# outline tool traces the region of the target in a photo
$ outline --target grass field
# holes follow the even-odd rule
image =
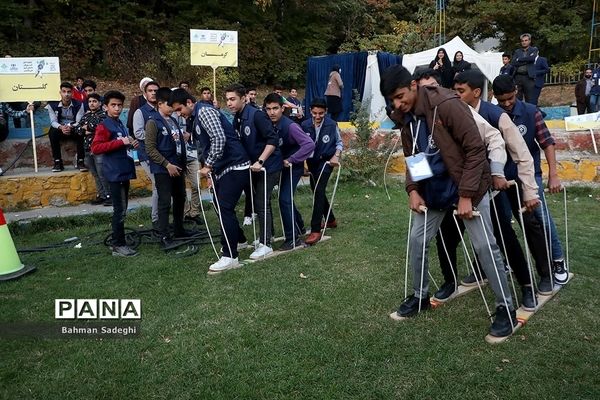
[[[330,231],[333,240],[216,276],[205,274],[215,257],[208,245],[193,257],[177,258],[164,254],[156,245],[141,245],[139,257],[131,259],[112,258],[101,245],[62,249],[22,255],[22,262],[36,265],[39,271],[20,280],[0,284],[0,322],[54,322],[54,298],[140,298],[143,306],[142,333],[140,338],[95,340],[1,339],[0,399],[347,399],[434,399],[600,399],[598,326],[600,321],[599,302],[593,290],[600,285],[598,262],[600,255],[600,192],[582,188],[569,190],[571,269],[577,276],[523,328],[505,344],[494,346],[484,343],[489,323],[480,296],[475,292],[406,322],[394,322],[387,317],[402,301],[407,221],[406,194],[397,186],[393,188],[390,202],[381,188],[367,188],[354,184],[340,184],[335,204],[339,228]],[[109,215],[94,215],[83,218],[48,219],[11,227],[17,248],[34,247],[108,228]],[[149,210],[142,209],[128,215],[127,225],[148,224]],[[562,231],[562,196],[550,200],[557,224]],[[297,195],[307,219],[310,199],[306,187]],[[442,280],[435,260],[430,268],[438,283]]]

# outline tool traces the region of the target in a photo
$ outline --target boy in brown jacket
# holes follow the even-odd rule
[[[494,238],[490,214],[488,190],[491,182],[490,168],[486,155],[486,150],[470,111],[455,93],[446,89],[429,86],[419,87],[408,71],[399,64],[387,69],[381,77],[380,88],[382,95],[392,102],[401,133],[404,154],[407,160],[406,190],[409,195],[409,206],[414,213],[410,239],[410,262],[413,272],[413,284],[414,294],[405,299],[396,313],[402,317],[410,317],[430,307],[427,250],[429,243],[436,233],[447,211],[456,206],[458,217],[463,219],[470,238],[495,295],[496,317],[490,328],[490,335],[500,337],[510,335],[517,324],[516,315],[507,283],[502,256]],[[474,208],[480,213],[480,217],[474,218]]]

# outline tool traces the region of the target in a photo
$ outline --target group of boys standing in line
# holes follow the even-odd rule
[[[141,95],[131,101],[129,128],[118,118],[123,110],[124,95],[117,91],[107,91],[102,98],[106,117],[76,128],[92,131],[90,149],[92,156],[101,156],[103,177],[108,183],[108,191],[114,210],[112,220],[112,254],[116,256],[134,256],[138,253],[126,244],[124,228],[130,180],[135,178],[134,153],[138,156],[141,164],[152,181],[153,190],[152,213],[153,228],[159,234],[162,247],[167,250],[175,246],[173,239],[190,237],[196,234],[183,228],[186,177],[207,177],[213,193],[213,203],[218,216],[221,230],[221,258],[209,267],[208,274],[215,274],[240,266],[238,255],[240,250],[249,246],[235,211],[244,189],[251,188],[245,202],[251,202],[258,219],[259,233],[251,259],[259,259],[273,252],[273,216],[271,201],[274,186],[279,185],[279,204],[285,239],[279,250],[285,251],[314,244],[321,240],[323,227],[336,227],[337,223],[325,192],[330,175],[339,162],[343,146],[337,124],[328,117],[325,99],[315,99],[310,106],[311,117],[298,124],[284,114],[284,108],[302,108],[275,92],[266,96],[262,109],[253,102],[255,95],[247,97],[249,90],[237,83],[225,89],[226,106],[233,116],[232,122],[219,109],[210,92],[200,100],[196,100],[185,87],[174,88],[162,87],[148,77],[140,82]],[[310,185],[314,192],[310,232],[303,241],[305,230],[304,221],[293,200],[296,188],[304,171],[305,162],[310,174]],[[173,229],[169,229],[169,215],[172,206]],[[197,190],[191,197],[199,202]],[[293,116],[298,118],[302,112],[296,112]],[[90,111],[78,120],[84,120]],[[199,186],[196,181],[192,188]]]
[[[511,75],[503,74],[493,80],[493,90],[498,106],[481,99],[486,79],[480,71],[468,70],[457,74],[453,80],[454,91],[440,87],[440,75],[432,69],[411,75],[403,66],[396,65],[386,70],[381,77],[380,91],[392,104],[390,116],[400,130],[404,154],[407,160],[406,190],[409,196],[409,206],[413,212],[413,224],[410,232],[409,261],[413,274],[413,293],[404,300],[393,317],[410,317],[430,308],[430,300],[427,252],[429,242],[437,235],[438,253],[445,282],[431,298],[444,303],[459,294],[456,261],[456,249],[462,238],[462,232],[466,227],[477,258],[472,268],[474,272],[462,280],[463,285],[471,286],[487,279],[495,295],[496,316],[490,328],[490,335],[500,337],[509,336],[517,324],[515,305],[507,281],[505,262],[514,273],[521,288],[521,303],[524,310],[534,311],[538,305],[537,294],[546,295],[553,293],[554,285],[568,282],[568,272],[557,231],[544,201],[540,149],[544,151],[549,170],[548,188],[552,194],[562,190],[557,174],[554,142],[537,107],[517,99],[517,86]],[[536,286],[526,257],[511,224],[512,215],[522,224],[527,246],[531,251],[540,279]]]

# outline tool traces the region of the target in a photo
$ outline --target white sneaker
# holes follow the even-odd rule
[[[255,260],[259,259],[273,253],[273,249],[272,248],[261,243],[255,251],[251,254],[249,258]]]
[[[252,218],[248,216],[245,216],[243,222],[243,226],[248,226],[252,225]]]
[[[238,258],[232,258],[223,256],[215,263],[210,266],[208,272],[211,275],[220,273],[230,269],[233,269],[241,267],[241,264],[239,264]]]

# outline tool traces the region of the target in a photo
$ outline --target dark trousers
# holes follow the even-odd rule
[[[61,141],[66,140],[74,140],[77,145],[77,161],[83,161],[85,156],[84,145],[84,137],[76,134],[72,133],[68,135],[63,134],[61,130],[56,128],[51,127],[48,132],[49,139],[51,144],[52,156],[55,161],[58,160],[62,161],[61,148]]]
[[[591,113],[592,111],[590,105],[590,100],[589,96],[590,95],[586,96],[586,101],[585,103],[579,102],[577,102],[577,109],[578,115],[582,115],[587,113]]]
[[[112,241],[113,246],[123,246],[126,244],[125,239],[124,223],[128,204],[128,195],[130,184],[130,180],[119,182],[109,182],[110,190],[113,201],[112,232]]]
[[[186,196],[185,187],[185,176],[182,174],[178,176],[171,176],[167,173],[155,173],[155,183],[158,196],[158,229],[161,236],[165,237],[169,236],[168,226],[169,224],[169,213],[171,206],[171,198],[173,206],[173,223],[175,236],[178,236],[183,230],[183,215]]]
[[[252,209],[252,203],[253,189],[249,179],[248,183],[245,187],[243,191],[244,191],[245,200],[244,213],[244,217],[252,217],[253,210]]]
[[[255,212],[257,213],[259,226],[259,242],[271,247],[271,243],[274,229],[273,224],[273,214],[271,204],[272,193],[274,186],[278,184],[281,171],[267,173],[265,183],[265,176],[263,171],[258,172],[252,172],[252,182],[254,190],[254,202]]]
[[[516,74],[514,78],[518,90],[517,97],[522,101],[524,97],[524,101],[533,104],[537,104],[531,101],[538,101],[535,99],[536,95],[535,80],[527,75],[520,74]]]
[[[321,231],[321,223],[327,216],[327,214],[331,208],[326,196],[326,189],[328,181],[333,170],[332,166],[323,162],[316,165],[309,166],[310,176],[310,186],[313,191],[314,201],[313,210],[311,220],[311,232],[315,232],[317,233]],[[335,220],[332,208],[328,220],[325,222],[331,222]]]
[[[213,182],[214,190],[216,194],[214,201],[217,211],[220,212],[221,228],[221,243],[223,250],[223,255],[227,257],[238,258],[237,244],[241,242],[239,234],[241,230],[238,220],[235,213],[235,208],[241,196],[242,191],[249,181],[249,175],[248,170],[232,170]]]
[[[304,172],[303,165],[291,167],[282,169],[279,191],[279,206],[284,228],[285,240],[290,242],[304,234],[304,223],[301,215],[292,200],[296,190],[299,181]]]

